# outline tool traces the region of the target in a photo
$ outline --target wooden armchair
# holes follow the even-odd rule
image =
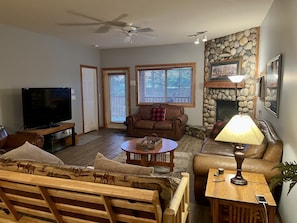
[[[29,133],[31,132],[25,133],[26,132],[12,134],[8,134],[3,126],[0,126],[0,154],[3,154],[22,145],[27,141],[30,143],[39,147],[42,148],[44,143],[44,137],[35,133]]]

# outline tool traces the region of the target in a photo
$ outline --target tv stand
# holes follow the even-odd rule
[[[65,122],[61,123],[54,124],[55,126],[48,127],[42,128],[41,127],[37,128],[27,129],[22,132],[32,132],[44,136],[45,143],[43,148],[48,151],[52,153],[67,147],[66,140],[67,138],[71,137],[72,141],[71,145],[75,147],[75,123],[63,123]]]
[[[44,129],[58,127],[61,125],[57,123],[51,123],[53,124],[39,126],[34,129]]]

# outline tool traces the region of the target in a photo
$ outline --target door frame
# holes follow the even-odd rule
[[[118,67],[116,68],[102,68],[101,70],[101,74],[102,92],[103,112],[103,120],[104,128],[107,128],[108,126],[107,122],[109,121],[106,114],[105,113],[107,107],[107,103],[105,99],[106,95],[105,94],[106,87],[105,84],[105,80],[108,76],[109,73],[122,72],[126,73],[127,77],[125,78],[127,78],[126,83],[127,81],[127,91],[128,89],[127,96],[127,102],[128,110],[127,108],[128,113],[127,115],[131,113],[130,98],[130,68],[128,67]]]
[[[80,66],[80,77],[81,89],[81,93],[82,107],[81,105],[82,113],[82,123],[83,135],[85,132],[85,128],[84,111],[84,101],[83,90],[82,69],[85,68],[95,69],[96,71],[96,85],[97,103],[97,110],[98,130],[100,129],[100,112],[99,107],[100,109],[99,102],[99,91],[98,86],[99,88],[98,81],[98,68],[97,66],[81,65]]]

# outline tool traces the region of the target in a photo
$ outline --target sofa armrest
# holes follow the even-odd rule
[[[141,118],[140,114],[136,113],[134,114],[133,114],[127,117],[126,120],[128,124],[130,123],[134,123],[133,124],[141,119]]]
[[[13,149],[18,147],[22,145],[27,141],[30,143],[39,147],[42,148],[44,143],[44,137],[41,135],[35,133],[27,132],[21,132],[23,133],[9,134],[5,145],[5,148],[9,149]]]
[[[181,124],[186,124],[188,120],[188,115],[187,114],[183,114],[179,116],[179,118],[178,116],[176,120],[180,121]]]
[[[194,175],[205,176],[207,176],[208,172],[209,169],[212,168],[216,169],[217,168],[222,168],[232,170],[236,170],[236,162],[234,157],[230,157],[224,156],[204,154],[199,153],[194,156],[193,161],[193,169]],[[271,177],[279,173],[277,169],[272,169],[278,164],[277,162],[273,162],[261,159],[257,159],[245,158],[242,165],[242,171],[258,173],[264,174],[267,181],[269,181]]]

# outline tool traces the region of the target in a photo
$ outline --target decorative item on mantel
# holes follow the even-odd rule
[[[229,60],[222,61],[218,61],[210,63],[209,75],[209,79],[205,81],[204,86],[208,88],[234,88],[234,84],[228,80],[230,76],[234,76],[234,78],[239,78],[241,74],[241,63],[242,59],[243,58],[239,57],[238,58],[234,58]],[[242,80],[240,81],[236,83],[238,83],[237,87],[239,88],[243,88],[245,84]]]
[[[215,139],[217,141],[230,142],[235,144],[235,149],[234,153],[237,166],[237,171],[236,176],[231,179],[231,183],[238,185],[247,185],[247,180],[243,178],[241,172],[242,168],[242,164],[244,160],[244,144],[259,145],[262,143],[264,136],[260,129],[259,129],[250,116],[246,115],[234,115],[231,119],[221,131]]]
[[[153,150],[154,149],[160,145],[162,145],[162,138],[157,136],[156,134],[152,134],[152,136],[145,136],[141,142],[137,143],[136,146],[137,149],[149,150]]]

